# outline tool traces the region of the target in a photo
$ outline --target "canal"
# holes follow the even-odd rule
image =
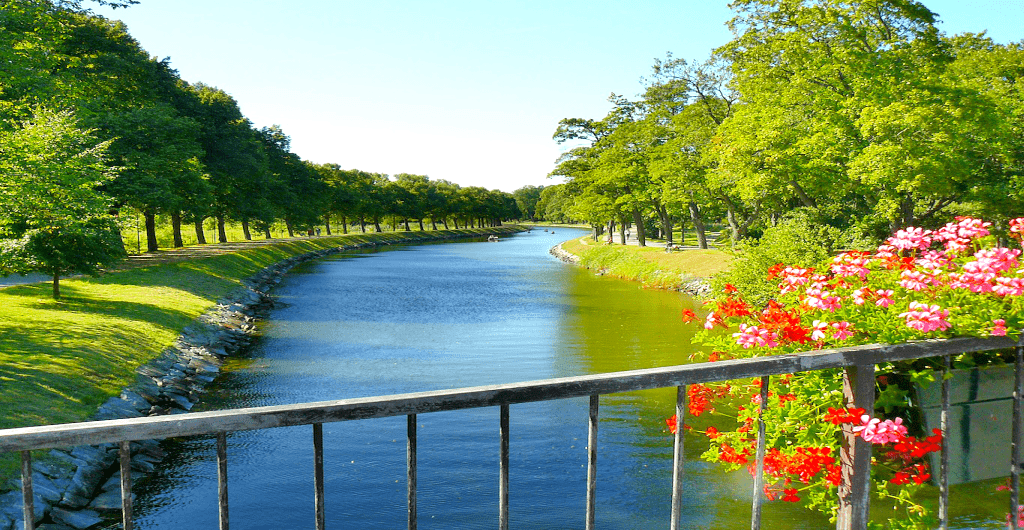
[[[536,230],[492,243],[479,241],[400,246],[372,252],[348,252],[295,269],[273,293],[278,303],[262,327],[263,336],[245,357],[230,360],[197,410],[286,404],[512,382],[686,363],[692,347],[678,315],[694,301],[678,293],[638,289],[637,284],[602,277],[556,260],[546,251],[558,242],[585,234],[581,230],[558,229],[554,233]],[[667,528],[670,502],[671,439],[663,423],[674,407],[674,389],[602,397],[598,449],[597,524],[602,530]],[[587,400],[576,399],[511,407],[510,523],[513,528],[583,528],[585,505]],[[497,408],[419,415],[419,528],[495,528],[498,511],[498,412]],[[326,515],[328,528],[405,528],[405,417],[325,424]],[[308,427],[234,433],[227,436],[232,529],[274,529],[313,527],[312,435]],[[197,438],[165,442],[169,457],[137,492],[138,529],[217,528],[215,449],[213,439]],[[751,480],[745,472],[727,473],[698,459],[707,445],[694,435],[688,438],[683,527],[729,530],[749,526]],[[814,529],[830,527],[827,519],[789,503],[768,503],[765,528]]]

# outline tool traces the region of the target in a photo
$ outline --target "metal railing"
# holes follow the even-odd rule
[[[213,434],[217,439],[220,529],[228,530],[226,433],[289,426],[312,425],[314,456],[314,499],[317,530],[325,528],[323,436],[322,423],[407,415],[408,529],[417,528],[417,443],[416,418],[418,414],[495,406],[500,407],[499,509],[498,527],[508,529],[509,431],[509,405],[578,397],[590,397],[585,526],[589,530],[595,527],[596,466],[599,395],[669,387],[677,387],[676,411],[678,426],[674,441],[670,529],[680,528],[687,385],[692,384],[760,377],[764,411],[770,376],[826,369],[844,369],[846,374],[844,394],[848,405],[873,410],[875,395],[875,364],[932,357],[944,359],[948,371],[950,355],[1016,348],[1016,373],[1009,464],[1011,480],[1010,513],[1017,514],[1021,453],[1021,406],[1024,345],[1005,338],[966,338],[924,341],[895,345],[870,345],[792,354],[478,387],[323,402],[0,430],[0,452],[21,452],[25,529],[31,530],[34,517],[31,450],[108,443],[119,443],[124,530],[132,530],[132,503],[130,461],[130,441]],[[868,522],[871,445],[849,431],[841,458],[842,472],[838,529],[865,529]],[[939,480],[940,528],[948,528],[948,456],[943,443]],[[755,472],[751,524],[753,529],[760,528],[762,495],[761,473]],[[765,454],[765,428],[760,416],[755,465],[758,471],[763,469]],[[941,431],[946,440],[949,404],[949,381],[943,379]],[[1010,517],[1011,528],[1017,529],[1016,517]]]

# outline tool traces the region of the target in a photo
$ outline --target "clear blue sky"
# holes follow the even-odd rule
[[[602,118],[610,108],[607,98],[612,91],[632,98],[641,91],[640,77],[648,75],[654,59],[670,51],[677,57],[700,60],[731,37],[724,24],[732,15],[723,0],[483,0],[294,0],[142,0],[138,5],[119,10],[97,9],[96,13],[125,22],[130,32],[152,56],[169,58],[184,80],[217,86],[234,96],[246,116],[258,127],[279,124],[292,139],[292,150],[305,160],[391,174],[415,173],[460,184],[512,191],[525,185],[545,185],[557,182],[546,178],[561,150],[551,137],[560,118]],[[987,31],[999,43],[1024,40],[1024,0],[923,0],[941,19],[940,28],[948,33]]]

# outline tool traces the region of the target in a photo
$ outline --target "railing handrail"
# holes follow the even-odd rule
[[[765,453],[764,413],[770,376],[834,368],[844,368],[843,402],[869,410],[874,409],[876,364],[932,357],[942,358],[945,372],[953,354],[1016,348],[1013,429],[1011,437],[1011,477],[1010,514],[1016,514],[1019,498],[1022,398],[1024,394],[1024,337],[1017,343],[1005,337],[925,340],[894,345],[873,344],[826,350],[486,386],[309,403],[31,427],[0,430],[0,452],[21,452],[24,530],[31,530],[35,518],[31,450],[119,442],[123,529],[133,530],[131,479],[131,441],[214,434],[217,439],[219,529],[229,529],[227,482],[227,433],[287,426],[313,425],[316,529],[325,530],[322,423],[407,415],[408,529],[417,529],[416,486],[416,422],[417,414],[500,406],[499,530],[508,530],[509,430],[509,406],[513,404],[590,396],[586,530],[594,530],[596,459],[599,399],[600,395],[676,386],[677,425],[673,453],[671,530],[680,528],[687,385],[692,384],[760,377],[762,397],[758,413],[757,470],[762,469]],[[837,530],[866,530],[869,511],[871,445],[844,427]],[[943,443],[940,476],[940,529],[948,528],[948,451]],[[949,380],[943,376],[941,434],[947,436],[949,401]],[[762,492],[754,487],[751,529],[760,529]],[[1017,530],[1017,517],[1010,517],[1010,528]]]
[[[891,345],[874,344],[781,355],[749,358],[494,385],[307,403],[40,426],[0,430],[0,453],[69,446],[199,435],[456,410],[617,393],[711,382],[889,362],[1011,348],[1017,343],[1004,337],[981,338],[934,339]]]

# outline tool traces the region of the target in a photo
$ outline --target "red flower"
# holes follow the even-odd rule
[[[737,288],[731,284],[726,283],[724,287],[724,292],[728,294],[739,292]]]
[[[784,491],[784,495],[781,499],[782,501],[791,502],[798,502],[800,499],[795,488],[785,488]]]
[[[698,319],[696,315],[692,310],[688,309],[683,309],[681,313],[681,318],[683,323],[689,323],[694,321]]]
[[[674,415],[666,419],[665,422],[669,429],[670,433],[674,434],[678,431],[677,419],[676,415]]]
[[[718,308],[720,313],[727,317],[743,317],[751,314],[751,313],[746,303],[740,299],[727,298],[727,299],[719,303]]]
[[[708,438],[713,439],[718,438],[720,435],[718,429],[712,426],[709,426],[706,431],[705,434],[706,434]]]
[[[862,408],[856,408],[838,409],[829,407],[825,416],[825,420],[835,425],[839,425],[845,423],[860,423],[860,418],[866,411]]]
[[[775,279],[779,277],[786,267],[783,263],[777,263],[771,267],[768,271],[768,279]]]

